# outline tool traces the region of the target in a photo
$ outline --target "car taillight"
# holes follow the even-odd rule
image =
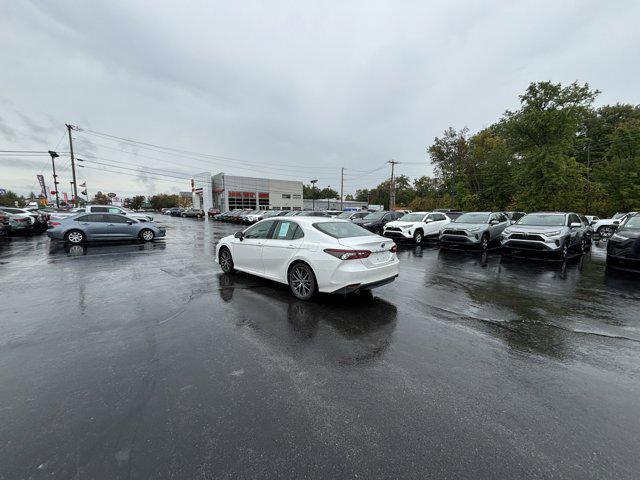
[[[57,226],[61,224],[62,223],[54,221],[50,221],[47,223],[51,226]]]
[[[324,249],[324,253],[325,252],[333,256],[342,260],[360,259],[369,257],[372,251],[366,250],[354,250],[332,249]]]

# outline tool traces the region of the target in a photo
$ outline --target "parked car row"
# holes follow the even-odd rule
[[[35,209],[26,209],[10,207],[0,207],[0,235],[6,235],[14,233],[41,233],[47,230],[47,222],[49,218],[49,214]]]
[[[199,218],[204,218],[207,214],[202,209],[190,208],[172,207],[174,208],[170,208],[162,209],[162,213],[166,215],[187,218],[185,217]]]
[[[485,251],[494,245],[504,252],[532,252],[549,254],[564,260],[575,254],[582,255],[590,249],[594,232],[592,222],[585,216],[572,212],[537,212],[520,215],[516,222],[507,212],[449,212],[433,211],[402,214],[395,212],[376,212],[356,218],[347,215],[337,218],[288,213],[276,213],[237,233],[223,238],[216,246],[216,260],[226,274],[238,270],[289,285],[293,295],[302,300],[309,300],[316,292],[343,293],[367,291],[394,280],[399,272],[396,240],[420,243],[426,238],[437,239],[442,247],[475,247]],[[607,246],[607,264],[626,266],[640,264],[640,214],[629,214],[617,225],[618,231],[611,236]],[[380,224],[384,235],[380,235]]]

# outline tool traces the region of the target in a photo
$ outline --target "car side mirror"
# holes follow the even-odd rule
[[[617,220],[616,219],[613,223],[616,225],[619,225],[620,222]]]
[[[433,219],[427,219],[426,218],[425,223],[429,223],[433,222]]]
[[[579,222],[573,222],[570,224],[570,228],[577,228],[582,227],[582,224]]]
[[[491,226],[492,225],[496,225],[500,222],[498,220],[494,219],[489,222]]]
[[[243,239],[244,235],[242,231],[239,231],[235,233],[234,237],[240,240],[241,242]]]
[[[130,225],[133,225],[134,222],[130,220],[126,220],[128,221],[126,223]]]

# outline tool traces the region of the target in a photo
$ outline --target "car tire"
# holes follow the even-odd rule
[[[231,274],[235,273],[234,264],[232,256],[230,250],[226,247],[221,247],[219,254],[219,263],[222,270],[225,274]]]
[[[155,237],[155,233],[151,229],[145,228],[139,232],[139,239],[144,242],[148,242],[153,241]]]
[[[300,262],[295,264],[289,269],[288,282],[292,293],[297,299],[305,301],[310,300],[315,295],[317,286],[315,276],[310,266],[305,263]]]
[[[569,253],[569,249],[570,241],[569,239],[565,239],[562,246],[559,251],[558,254],[559,258],[564,261],[568,259]]]
[[[589,238],[585,236],[583,236],[581,240],[580,249],[582,254],[583,254],[587,253],[590,249],[590,243],[591,243]]]
[[[600,237],[601,238],[605,238],[607,239],[611,237],[615,232],[615,228],[612,226],[602,226],[598,228],[597,232]]]
[[[86,240],[86,236],[82,231],[78,230],[71,230],[65,234],[65,241],[72,244],[80,244],[85,242]]]
[[[181,216],[182,218],[186,218],[187,216],[187,215],[183,213]]]
[[[482,251],[487,251],[489,248],[490,241],[490,237],[488,233],[484,233],[481,238],[480,246]]]
[[[201,219],[203,216],[200,214],[198,214],[197,217],[199,219]]]
[[[422,244],[424,239],[423,233],[421,230],[417,230],[414,232],[413,239],[413,240],[416,245],[420,245]]]

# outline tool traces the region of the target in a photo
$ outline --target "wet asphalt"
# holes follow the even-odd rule
[[[208,221],[157,216],[168,227],[167,239],[149,244],[110,244],[68,248],[43,236],[0,239],[0,479],[82,479],[381,478],[636,479],[640,477],[640,276],[605,269],[603,245],[597,244],[589,255],[565,264],[439,249],[433,245],[400,248],[401,273],[397,281],[374,291],[374,298],[322,296],[307,304],[293,299],[286,287],[244,274],[225,276],[213,260],[215,242],[238,227]]]

